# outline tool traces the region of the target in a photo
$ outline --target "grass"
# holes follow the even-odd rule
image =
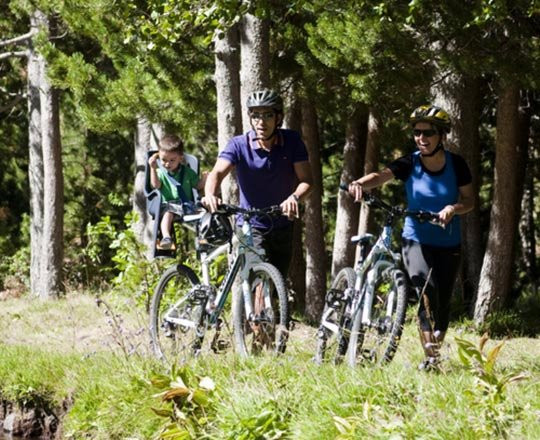
[[[65,438],[120,439],[154,439],[175,417],[178,438],[217,439],[346,439],[363,438],[386,439],[417,439],[540,438],[540,346],[538,339],[524,337],[507,339],[496,362],[495,375],[526,373],[524,379],[511,383],[499,393],[494,385],[482,385],[479,373],[459,361],[455,336],[477,342],[479,336],[471,332],[467,323],[453,324],[444,349],[444,372],[436,374],[419,373],[416,367],[422,356],[413,322],[408,323],[395,360],[384,368],[362,367],[352,370],[344,366],[325,365],[317,366],[310,361],[314,349],[315,329],[300,324],[293,332],[287,353],[279,358],[264,356],[243,360],[231,353],[192,360],[186,365],[169,370],[152,359],[147,348],[144,317],[123,301],[111,301],[117,324],[116,330],[111,331],[111,318],[88,295],[72,295],[60,301],[46,303],[26,298],[4,301],[0,310],[0,331],[4,337],[0,349],[0,389],[4,399],[20,402],[38,400],[56,408],[71,401],[69,411],[64,420],[63,434]],[[210,377],[215,385],[214,390],[202,390],[201,379]],[[176,390],[176,397],[164,400],[157,395],[164,390]],[[486,350],[492,350],[499,341],[488,341]],[[183,386],[191,394],[179,396]],[[192,436],[180,437],[182,431]]]

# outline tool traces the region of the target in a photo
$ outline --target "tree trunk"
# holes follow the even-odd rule
[[[497,128],[496,151],[493,197],[489,233],[486,250],[482,266],[474,315],[474,319],[477,326],[483,324],[490,313],[501,308],[508,296],[511,287],[517,228],[519,216],[519,211],[522,189],[522,177],[524,169],[524,153],[520,144],[519,131],[519,87],[515,84],[506,84],[500,87],[497,109]]]
[[[241,68],[240,75],[243,130],[247,131],[251,128],[246,105],[247,98],[252,91],[268,88],[270,83],[269,70],[269,24],[267,20],[262,20],[248,13],[242,19],[240,44],[241,48]]]
[[[238,25],[234,25],[231,29],[221,35],[215,35],[215,77],[217,97],[218,150],[222,151],[232,137],[242,132],[242,120],[240,96],[240,80],[239,76],[240,66],[240,53]],[[225,203],[238,204],[239,196],[235,170],[221,182],[222,197]]]
[[[304,314],[306,301],[306,263],[304,255],[303,238],[303,223],[302,219],[305,218],[305,212],[299,219],[295,219],[294,224],[291,264],[289,269],[288,278],[292,287],[294,299],[294,310],[299,313]],[[301,104],[294,86],[284,97],[286,106],[286,111],[284,115],[284,127],[301,132],[302,130],[302,117]]]
[[[40,289],[40,265],[43,224],[43,159],[41,147],[41,115],[39,86],[40,78],[40,67],[39,56],[33,45],[33,40],[30,39],[27,68],[28,72],[27,99],[28,103],[29,137],[29,165],[28,169],[30,198],[30,251],[31,255],[30,270],[30,292],[38,297]],[[38,26],[36,12],[30,16],[31,28],[35,30]]]
[[[537,160],[535,149],[534,134],[531,128],[531,119],[532,111],[530,102],[534,99],[529,93],[527,97],[528,104],[520,113],[520,125],[519,130],[522,149],[526,152],[525,161],[524,184],[523,196],[521,202],[521,208],[522,216],[519,223],[519,236],[521,240],[521,246],[522,264],[525,269],[527,282],[535,294],[537,293],[536,240],[535,236],[534,213],[534,193],[535,164]]]
[[[379,165],[380,147],[379,143],[380,129],[381,123],[378,114],[372,109],[370,109],[367,127],[367,134],[366,149],[363,175],[379,170]],[[370,214],[370,209],[368,205],[363,203],[360,210],[360,217],[358,225],[358,234],[361,235],[373,230],[374,228],[373,221]],[[355,258],[355,263],[359,258],[359,247],[356,247]]]
[[[536,250],[537,242],[535,234],[535,222],[534,218],[535,204],[535,193],[534,189],[535,171],[535,166],[538,162],[538,153],[534,147],[539,143],[534,141],[529,143],[528,152],[528,158],[526,168],[524,193],[521,204],[522,216],[519,227],[521,240],[523,264],[527,274],[527,281],[536,296],[538,289],[537,282],[538,276],[538,270],[536,260],[537,259]]]
[[[134,195],[132,209],[138,216],[138,220],[135,226],[135,232],[139,241],[143,243],[147,249],[147,256],[150,257],[152,246],[153,248],[152,226],[151,219],[148,213],[147,209],[145,193],[145,170],[147,158],[147,152],[149,151],[151,143],[151,125],[145,117],[141,116],[137,118],[136,131],[134,141],[135,167]]]
[[[307,319],[312,322],[318,322],[323,309],[326,287],[326,271],[327,261],[325,249],[322,213],[322,170],[320,154],[320,143],[316,110],[311,100],[304,100],[302,116],[304,139],[307,146],[313,179],[313,189],[306,202],[305,215],[306,235],[306,297],[305,314]]]
[[[63,181],[59,118],[59,110],[58,91],[51,86],[47,75],[47,64],[44,57],[40,55],[40,94],[43,162],[44,166],[43,183],[43,227],[40,268],[39,296],[43,299],[57,297],[64,292],[62,277],[63,249]],[[40,14],[39,24],[48,30],[48,21],[44,14]]]
[[[480,201],[479,197],[480,179],[480,158],[479,123],[481,108],[481,81],[476,78],[466,77],[455,73],[447,76],[445,81],[438,84],[435,90],[437,97],[437,103],[449,113],[453,123],[451,132],[448,138],[449,149],[463,156],[468,164],[472,174],[475,206],[473,211],[462,217],[462,240],[463,244],[462,279],[463,296],[466,310],[471,310],[474,305],[481,267],[483,252],[482,235],[480,217]]]
[[[357,232],[359,217],[359,206],[349,194],[336,188],[337,195],[338,193],[336,223],[332,257],[332,279],[344,267],[350,267],[354,264],[355,246],[351,245],[350,238]],[[343,154],[343,167],[340,178],[340,182],[348,183],[360,177],[363,169],[366,150],[366,139],[368,112],[367,107],[364,106],[352,113],[346,124],[346,136]]]

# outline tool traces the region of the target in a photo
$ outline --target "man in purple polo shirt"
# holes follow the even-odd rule
[[[242,135],[233,137],[219,156],[213,169],[208,176],[205,187],[205,195],[201,201],[213,213],[222,201],[218,195],[221,182],[235,166],[240,193],[240,206],[247,208],[261,208],[279,204],[285,216],[278,219],[256,218],[252,220],[255,245],[264,247],[268,259],[286,278],[292,254],[292,220],[299,215],[299,203],[310,191],[312,184],[312,177],[306,148],[298,132],[280,128],[283,120],[283,104],[281,98],[272,90],[255,91],[248,97],[247,104],[252,130]]]

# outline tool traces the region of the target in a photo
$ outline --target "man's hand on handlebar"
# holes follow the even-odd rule
[[[206,195],[200,200],[203,205],[208,211],[212,213],[217,211],[219,206],[219,205],[223,204],[220,198],[214,195]]]
[[[292,220],[299,217],[299,209],[298,200],[292,195],[285,200],[280,204],[281,212],[282,210],[283,215],[287,216],[289,220]]]

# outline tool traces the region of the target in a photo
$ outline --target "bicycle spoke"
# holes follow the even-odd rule
[[[287,296],[283,280],[278,270],[273,266],[267,263],[259,263],[253,267],[250,279],[250,292],[253,309],[252,316],[248,317],[245,311],[243,297],[238,298],[235,313],[235,327],[237,347],[241,355],[252,355],[267,351],[272,352],[280,352],[284,351],[288,335]]]
[[[394,269],[380,274],[375,283],[374,290],[374,297],[371,310],[369,323],[361,324],[362,310],[358,313],[355,319],[348,356],[350,365],[360,362],[383,363],[391,361],[396,351],[403,328],[403,323],[405,318],[406,292],[404,281],[404,275],[401,271]]]
[[[153,347],[158,356],[170,362],[179,361],[185,361],[188,356],[196,355],[200,349],[206,328],[206,321],[204,317],[204,307],[207,299],[194,289],[196,278],[189,268],[184,267],[180,268],[174,267],[166,271],[162,277],[156,289],[156,293],[152,299],[150,324]]]
[[[326,296],[326,304],[323,313],[320,327],[317,334],[317,345],[315,357],[316,363],[321,363],[326,360],[331,361],[337,364],[341,362],[346,352],[349,341],[350,333],[350,319],[345,314],[348,299],[346,295],[354,288],[355,274],[352,268],[344,268],[339,272]]]

